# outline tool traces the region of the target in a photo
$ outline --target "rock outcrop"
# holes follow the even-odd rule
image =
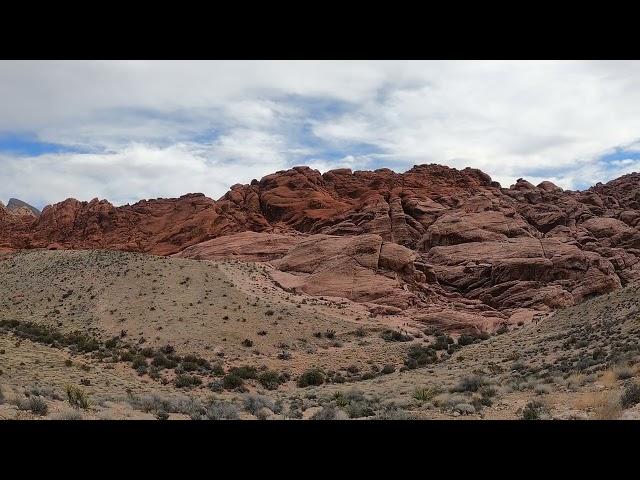
[[[634,173],[580,192],[564,190],[547,181],[536,186],[522,178],[509,188],[504,188],[476,169],[457,170],[437,165],[419,165],[402,174],[386,169],[371,171],[332,170],[323,174],[307,167],[297,167],[266,176],[247,185],[235,185],[217,202],[197,193],[174,199],[146,200],[116,208],[104,199],[82,202],[72,199],[45,208],[38,218],[0,208],[0,247],[7,249],[32,248],[107,248],[204,259],[235,258],[248,261],[270,261],[274,266],[273,277],[285,287],[316,295],[335,295],[404,312],[411,311],[415,318],[429,323],[490,325],[569,305],[640,280],[640,174]]]
[[[26,214],[30,213],[37,217],[42,213],[36,208],[18,199],[10,198],[8,203],[6,207],[10,212],[21,214]]]

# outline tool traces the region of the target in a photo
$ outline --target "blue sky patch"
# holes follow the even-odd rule
[[[52,153],[62,153],[77,152],[80,151],[76,148],[60,144],[39,141],[35,136],[20,134],[0,134],[0,152],[24,156],[37,156]]]

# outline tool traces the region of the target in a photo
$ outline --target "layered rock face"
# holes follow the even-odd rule
[[[576,303],[588,297],[615,289],[640,279],[640,174],[631,174],[582,192],[565,191],[548,181],[535,186],[523,179],[506,189],[476,169],[458,170],[436,165],[420,165],[400,175],[388,169],[369,171],[334,170],[323,174],[303,166],[269,175],[248,185],[235,185],[217,202],[197,193],[174,199],[156,199],[117,208],[105,201],[81,202],[71,199],[44,209],[40,217],[18,222],[0,211],[0,246],[7,248],[108,248],[205,259],[235,258],[252,261],[270,261],[274,266],[274,278],[286,287],[320,295],[334,295],[399,310],[434,323],[489,325]]]

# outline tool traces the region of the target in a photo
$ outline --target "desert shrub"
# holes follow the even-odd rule
[[[387,329],[382,332],[380,336],[387,342],[406,342],[412,340],[412,337],[401,332],[394,330]]]
[[[501,335],[508,332],[509,331],[508,327],[506,323],[502,323],[495,332],[497,336],[498,335]]]
[[[257,379],[258,375],[257,369],[252,366],[243,365],[245,366],[235,367],[230,369],[229,373],[237,376],[243,379]]]
[[[334,330],[328,329],[327,331],[326,329],[325,335],[324,333],[325,338],[330,339],[336,338],[335,337],[336,332]]]
[[[522,420],[539,420],[545,418],[548,414],[548,410],[545,404],[537,400],[533,400],[528,403],[525,407],[522,413]]]
[[[462,378],[456,386],[451,389],[452,392],[476,392],[483,386],[487,383],[486,379],[478,375],[470,375]]]
[[[482,397],[474,397],[471,402],[471,403],[475,409],[476,413],[477,412],[481,411],[483,407],[487,407],[492,406],[493,402],[491,398],[484,396],[480,396]]]
[[[442,391],[436,386],[426,386],[424,387],[418,387],[414,392],[413,396],[416,400],[423,401],[429,401],[433,399],[437,395]]]
[[[240,343],[244,346],[248,348],[252,347],[253,346],[253,342],[249,339],[245,339]]]
[[[175,352],[175,348],[170,344],[167,344],[160,348],[161,353],[167,354],[167,355]]]
[[[151,347],[145,347],[139,352],[146,358],[150,358],[154,357],[155,353],[154,349]]]
[[[468,415],[473,414],[477,411],[476,410],[474,406],[468,403],[457,403],[453,408],[454,411],[458,412],[463,415]]]
[[[120,354],[120,361],[127,362],[133,361],[135,357],[135,354],[132,352],[128,350],[126,350]]]
[[[205,414],[206,410],[199,400],[191,397],[182,397],[175,402],[174,410],[179,413],[187,415],[193,420],[201,420]]]
[[[131,406],[144,412],[149,413],[156,413],[162,411],[171,412],[176,410],[175,405],[170,400],[163,398],[156,394],[152,394],[150,395],[144,395],[139,397],[135,396],[130,397],[129,402]]]
[[[89,402],[88,397],[84,390],[78,387],[71,385],[66,385],[65,390],[68,402],[72,407],[77,408],[87,409],[89,406]]]
[[[168,420],[170,414],[163,410],[161,410],[155,413],[155,415],[157,420],[163,421],[164,420]]]
[[[454,342],[453,338],[447,335],[441,335],[436,337],[435,343],[433,345],[433,349],[438,350],[447,350],[449,347],[449,345],[454,343]]]
[[[348,373],[353,374],[357,374],[360,370],[360,369],[357,365],[353,364],[349,366],[348,366],[346,370]]]
[[[269,390],[274,390],[278,388],[281,382],[281,378],[279,374],[275,371],[267,370],[259,375],[258,380],[263,386]]]
[[[283,360],[287,360],[291,359],[291,353],[285,350],[278,354],[277,358]]]
[[[534,392],[538,395],[542,395],[551,393],[552,389],[549,385],[543,384],[539,384],[534,387]]]
[[[362,400],[352,400],[346,405],[345,409],[349,417],[353,419],[358,418],[370,417],[376,414],[370,402],[364,399]]]
[[[30,395],[40,396],[45,398],[49,398],[57,400],[64,400],[52,387],[48,386],[33,386],[29,391]]]
[[[243,388],[244,384],[244,380],[240,377],[233,373],[229,373],[223,377],[222,382],[224,388],[228,390],[232,390],[239,389]]]
[[[198,365],[192,362],[186,361],[185,361],[181,363],[182,370],[188,372],[195,371],[199,370],[199,369]]]
[[[475,342],[476,337],[468,334],[462,334],[458,339],[458,345],[462,346],[466,346],[471,344]]]
[[[311,420],[337,420],[339,415],[339,410],[335,406],[331,405],[324,405],[321,411],[316,412],[312,417],[311,415]]]
[[[212,400],[206,408],[205,415],[208,420],[235,420],[239,418],[238,408],[233,404],[229,402],[220,401]]]
[[[225,372],[224,369],[223,364],[221,361],[217,361],[211,364],[211,368],[210,370],[213,375],[218,376],[223,376]]]
[[[406,411],[401,409],[394,405],[388,405],[383,408],[383,410],[377,413],[375,417],[371,418],[374,420],[413,420],[416,418],[414,416]]]
[[[243,399],[244,409],[255,416],[261,408],[267,408],[272,411],[276,409],[275,405],[272,399],[266,396],[254,394],[246,394]]]
[[[640,384],[636,383],[633,383],[626,387],[620,399],[620,403],[624,408],[628,408],[637,404],[640,403]]]
[[[147,365],[147,362],[145,357],[141,355],[139,355],[134,357],[132,363],[132,367],[137,370],[138,369],[142,367],[146,369]]]
[[[392,364],[385,364],[381,371],[384,374],[389,374],[394,373],[396,369],[394,365]]]
[[[154,367],[150,367],[149,370],[149,378],[151,378],[153,380],[160,380],[160,370],[157,369],[159,368]]]
[[[362,392],[353,390],[345,393],[341,392],[336,392],[333,396],[333,402],[347,414],[349,418],[360,418],[373,416],[375,414],[374,407],[378,402],[377,400],[372,400],[366,397]]]
[[[489,339],[491,336],[489,332],[483,331],[481,332],[480,332],[477,338],[483,341]]]
[[[411,369],[433,363],[437,362],[437,355],[436,351],[432,348],[419,345],[412,345],[409,350],[407,354],[407,358],[404,363],[407,367]]]
[[[491,385],[485,385],[480,388],[480,394],[484,397],[494,397],[497,393],[497,391],[495,387]]]
[[[83,419],[82,415],[79,410],[75,409],[69,409],[61,412],[52,417],[53,420],[70,421],[79,421]]]
[[[625,380],[631,378],[635,375],[635,371],[631,368],[629,367],[621,366],[614,369],[614,372],[616,379],[621,380]]]
[[[22,398],[17,402],[17,406],[20,410],[31,411],[33,414],[45,416],[48,412],[48,406],[46,402],[43,397],[37,396],[31,396],[27,398]]]
[[[196,369],[210,370],[211,368],[209,361],[201,357],[194,355],[186,355],[182,360],[182,364],[188,363],[196,366]]]
[[[162,369],[166,368],[171,369],[175,368],[178,364],[173,360],[167,357],[164,353],[159,352],[155,354],[152,360],[151,365],[159,369]]]
[[[202,380],[198,377],[194,375],[180,374],[176,376],[174,382],[175,386],[179,388],[186,388],[194,386],[202,385]]]
[[[224,389],[224,385],[222,380],[218,379],[216,379],[208,384],[207,387],[213,392],[214,392],[218,393],[223,391]]]
[[[298,387],[316,386],[323,384],[325,380],[325,376],[324,372],[320,369],[316,368],[312,368],[305,371],[298,379],[297,383]]]

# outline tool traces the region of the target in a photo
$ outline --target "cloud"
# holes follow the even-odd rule
[[[200,145],[180,144],[162,148],[141,144],[133,144],[117,152],[89,154],[47,154],[30,157],[0,156],[0,163],[3,167],[3,182],[0,186],[0,194],[3,198],[13,196],[27,199],[39,207],[71,197],[86,200],[96,197],[109,200],[118,205],[135,202],[143,198],[175,197],[191,192],[204,193],[213,198],[218,198],[226,192],[230,185],[240,182],[245,183],[286,167],[286,152],[280,151],[278,139],[255,133],[235,132],[219,139],[217,143],[204,147]]]
[[[304,163],[320,170],[343,167],[355,169],[388,167],[402,172],[417,163],[439,163],[459,168],[469,166],[482,169],[506,187],[522,176],[536,182],[547,178],[566,188],[582,188],[640,168],[640,61],[624,61],[160,61],[6,61],[0,63],[0,136],[31,139],[27,153],[4,150],[0,141],[1,198],[16,196],[37,204],[52,202],[71,196],[83,199],[105,197],[117,203],[200,191],[216,198],[235,182],[246,182],[277,170]]]

